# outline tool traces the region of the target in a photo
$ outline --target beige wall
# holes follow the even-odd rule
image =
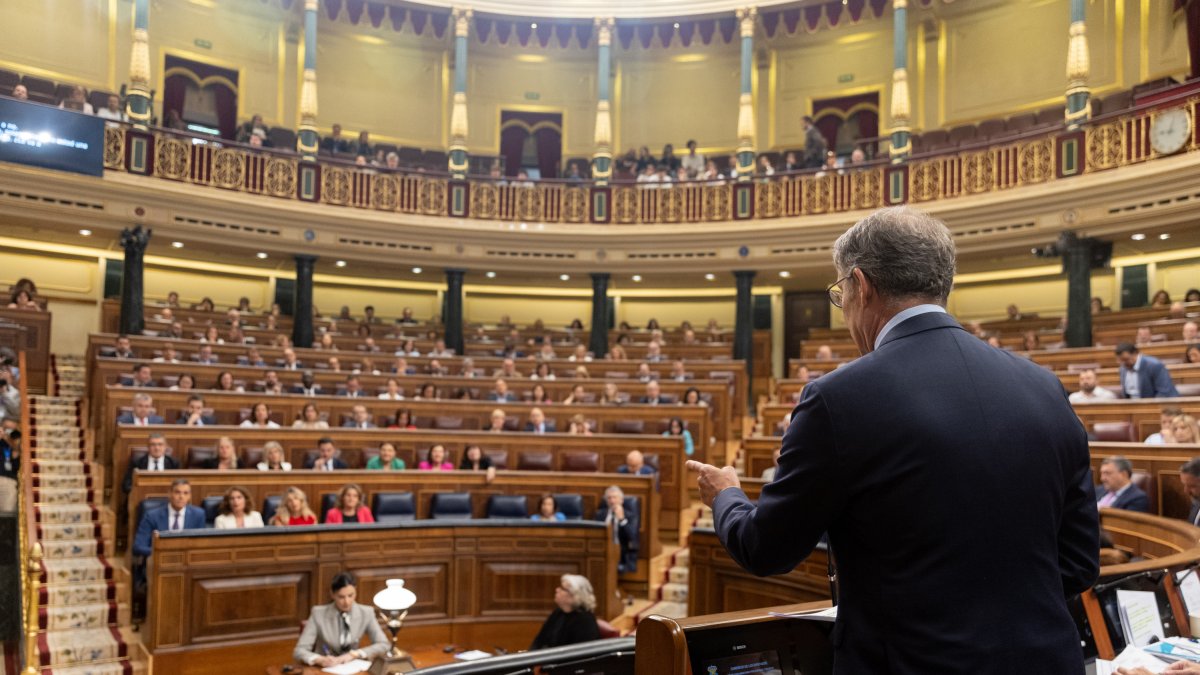
[[[530,324],[540,318],[547,327],[565,327],[578,317],[585,325],[590,324],[591,308],[591,296],[567,297],[531,297],[527,295],[483,293],[472,291],[466,293],[464,299],[464,321],[493,324],[498,322],[502,316],[509,315],[513,322],[519,324]]]
[[[403,309],[411,306],[415,317],[419,320],[426,320],[440,314],[439,295],[433,291],[411,290],[395,288],[358,287],[316,280],[314,284],[314,303],[325,316],[336,316],[342,306],[350,307],[352,317],[361,317],[366,306],[371,305],[375,307],[376,315],[381,317],[392,318],[401,316]]]
[[[656,318],[665,331],[677,327],[685,320],[689,321],[699,330],[703,330],[710,318],[715,318],[722,326],[730,327],[734,324],[736,304],[735,298],[731,296],[713,298],[675,298],[671,297],[637,298],[622,297],[617,314],[617,322],[628,321],[634,328],[644,328],[651,318]]]
[[[1187,290],[1200,288],[1200,260],[1193,259],[1181,261],[1157,263],[1150,289],[1151,294],[1160,289],[1166,289],[1173,300],[1182,300]]]

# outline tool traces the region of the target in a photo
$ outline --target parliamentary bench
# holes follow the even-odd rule
[[[1161,409],[1168,406],[1181,408],[1184,412],[1200,418],[1200,397],[1181,397],[1177,398],[1141,399],[1125,399],[1074,404],[1074,409],[1084,426],[1101,440],[1139,442],[1161,429]]]
[[[302,625],[312,606],[329,603],[328,589],[335,574],[348,571],[356,576],[359,602],[367,605],[388,579],[401,578],[417,598],[399,635],[401,645],[484,644],[514,651],[527,648],[547,615],[554,609],[553,596],[563,574],[582,574],[591,581],[598,603],[596,616],[608,620],[621,614],[616,575],[618,551],[605,524],[591,522],[535,523],[528,521],[417,521],[396,524],[316,526],[246,530],[189,530],[156,534],[147,573],[147,620],[140,634],[158,672],[185,674],[261,673],[266,664],[289,662]]]
[[[622,489],[628,502],[635,506],[640,520],[639,570],[649,570],[649,560],[661,551],[659,524],[661,500],[652,476],[631,474],[527,471],[500,471],[490,482],[483,472],[458,471],[442,472],[342,470],[333,472],[293,471],[285,473],[258,471],[251,468],[229,472],[190,469],[156,472],[136,472],[129,497],[128,532],[135,532],[141,511],[167,502],[172,481],[184,477],[191,483],[192,503],[205,509],[210,528],[226,489],[235,485],[249,492],[249,509],[259,511],[268,524],[288,487],[297,487],[307,495],[309,505],[321,521],[341,488],[350,482],[363,489],[363,504],[370,508],[375,518],[385,522],[444,518],[434,501],[435,495],[465,495],[470,519],[489,519],[502,508],[507,516],[514,507],[524,506],[524,518],[536,511],[541,495],[555,495],[559,510],[570,520],[591,520],[604,502],[604,490],[614,485]]]
[[[16,352],[23,352],[26,356],[26,365],[23,371],[23,378],[30,390],[35,393],[48,393],[49,372],[51,368],[51,330],[52,316],[50,312],[0,308],[0,345],[9,347]]]
[[[747,381],[744,361],[685,361],[686,371],[696,380],[716,380],[732,384],[731,410],[734,418],[746,415]],[[191,360],[202,344],[197,341],[142,337],[130,337],[131,348],[137,356],[126,361],[131,366],[136,362],[146,362],[169,375],[172,364],[152,364],[153,358],[169,345],[182,354],[179,361]],[[331,355],[337,355],[342,364],[344,377],[350,375],[351,364],[361,361],[361,356],[371,356],[375,366],[382,371],[390,369],[396,357],[387,354],[333,353],[310,349],[295,349],[301,368],[318,372]],[[103,383],[95,376],[97,360],[103,352],[111,352],[117,335],[91,334],[88,339],[89,394],[94,407],[103,395]],[[586,364],[590,378],[636,382],[637,361],[595,360]],[[212,351],[222,365],[237,365],[239,357],[244,358],[251,345],[212,345]],[[488,377],[502,368],[504,359],[493,357],[473,357],[474,368]],[[282,371],[283,348],[256,346],[262,358],[273,368]],[[646,364],[662,384],[671,379],[672,361]],[[577,364],[564,359],[552,361],[552,373],[573,376]],[[425,372],[433,359],[429,357],[405,357],[409,367]],[[461,373],[462,359],[457,357],[435,359],[452,373]],[[534,371],[535,361],[520,358],[516,363],[516,370],[526,378]],[[620,382],[622,390],[630,385]],[[100,412],[92,407],[93,414]]]

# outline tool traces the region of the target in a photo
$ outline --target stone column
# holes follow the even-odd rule
[[[444,340],[448,348],[453,350],[455,354],[460,356],[465,353],[463,318],[463,282],[466,270],[458,269],[446,269],[447,288],[445,297],[443,322],[444,326]]]
[[[608,312],[609,304],[607,293],[610,277],[609,273],[591,273],[593,291],[592,310],[592,317],[590,328],[589,351],[591,351],[596,359],[603,359],[607,351]]]
[[[740,23],[741,45],[741,77],[737,134],[738,138],[737,156],[738,162],[738,181],[750,181],[754,174],[756,128],[754,116],[752,84],[752,70],[754,66],[753,41],[757,10],[753,7],[737,9],[736,15]]]
[[[1067,347],[1091,347],[1093,343],[1092,339],[1091,290],[1091,264],[1095,240],[1089,238],[1081,239],[1071,232],[1063,232],[1058,241],[1058,247],[1063,258],[1063,267],[1068,279],[1068,298],[1067,321],[1064,337]]]
[[[1085,0],[1070,0],[1071,21],[1069,31],[1069,47],[1066,73],[1068,82],[1066,93],[1066,120],[1068,127],[1074,129],[1089,118],[1090,114],[1088,79],[1090,68],[1090,60],[1086,32],[1085,14],[1086,10]]]
[[[747,382],[748,401],[753,404],[752,384],[753,366],[753,301],[752,288],[756,272],[751,270],[734,271],[737,292],[736,300],[734,349],[734,359],[744,360]],[[755,410],[752,404],[747,410]]]
[[[143,229],[140,224],[131,229],[126,228],[122,231],[119,241],[125,252],[121,296],[120,333],[137,337],[142,334],[144,327],[144,278],[143,259],[145,250],[151,237],[151,229]]]
[[[597,185],[607,185],[612,175],[612,129],[610,108],[611,92],[610,68],[611,64],[611,44],[614,21],[612,17],[594,19],[597,33],[598,57],[597,105],[594,134],[594,149],[592,159],[592,177]]]
[[[130,83],[126,93],[126,115],[135,128],[146,129],[150,123],[152,114],[151,103],[151,75],[150,71],[151,65],[148,43],[148,30],[149,0],[134,0],[134,25],[130,67]]]
[[[315,161],[319,148],[319,141],[316,125],[318,110],[318,102],[316,73],[318,0],[305,0],[304,64],[303,79],[300,93],[299,110],[301,120],[297,135],[297,151],[305,160]]]
[[[296,264],[296,276],[294,289],[292,342],[295,347],[307,348],[312,346],[314,338],[313,303],[313,280],[314,266],[319,257],[312,255],[298,254],[294,256]]]
[[[893,0],[894,16],[894,66],[892,79],[891,120],[892,125],[890,155],[894,162],[900,162],[911,153],[911,109],[907,73],[907,0]]]
[[[466,145],[468,134],[467,99],[466,95],[468,70],[467,51],[470,21],[473,13],[469,8],[456,7],[452,10],[455,29],[455,59],[453,105],[450,123],[450,146],[448,150],[448,168],[452,178],[461,179],[466,177],[468,166]]]

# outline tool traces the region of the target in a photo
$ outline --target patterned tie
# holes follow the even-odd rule
[[[173,523],[171,529],[173,531],[177,531],[181,529],[180,524],[180,513],[176,512],[172,515],[174,516]]]
[[[348,613],[341,613],[340,650],[341,653],[345,653],[350,651],[352,647],[351,642],[351,633]]]

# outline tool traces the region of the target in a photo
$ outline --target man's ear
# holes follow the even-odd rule
[[[875,293],[873,285],[867,277],[863,273],[860,268],[857,267],[852,270],[851,276],[853,277],[855,285],[853,292],[859,295],[859,302],[860,306],[865,306],[874,295]]]

